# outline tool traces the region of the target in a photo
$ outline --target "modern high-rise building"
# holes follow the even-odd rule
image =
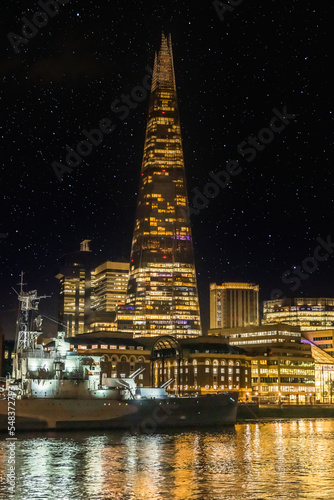
[[[303,331],[333,329],[334,325],[334,298],[310,298],[300,297],[298,298],[286,298],[264,301],[263,306],[263,317],[262,324],[268,324],[283,323],[300,326]]]
[[[129,276],[129,263],[125,262],[117,262],[107,261],[97,267],[92,272],[92,306],[90,311],[85,316],[85,332],[117,331],[117,321],[116,316],[118,308],[124,304],[126,299],[126,294]]]
[[[60,329],[65,330],[68,337],[84,333],[85,329],[85,315],[91,310],[91,295],[92,291],[91,276],[91,270],[93,266],[93,255],[89,248],[89,240],[84,240],[80,245],[80,251],[64,255],[60,260],[60,264],[57,276],[55,277],[59,279],[60,284],[59,305],[59,315]]]
[[[161,49],[155,56],[154,67],[142,166],[137,210],[130,261],[130,276],[127,294],[127,304],[118,318],[119,330],[132,330],[135,335],[150,336],[169,334],[179,337],[201,336],[200,315],[190,222],[180,124],[174,71],[171,38],[162,35]]]
[[[98,311],[115,312],[118,306],[125,304],[127,287],[129,276],[129,263],[125,262],[118,262],[106,261],[94,270],[92,279],[94,293],[93,291],[92,309]]]
[[[129,272],[129,262],[115,262],[107,261],[95,268],[93,255],[89,248],[89,240],[85,240],[80,245],[80,251],[64,255],[60,260],[59,270],[57,276],[60,282],[59,305],[59,319],[60,327],[65,330],[68,337],[89,332],[102,331],[113,331],[117,330],[116,312],[118,307],[125,303]]]
[[[259,286],[254,284],[242,283],[222,283],[222,286],[215,283],[210,283],[210,328],[234,328],[255,325],[259,325]]]

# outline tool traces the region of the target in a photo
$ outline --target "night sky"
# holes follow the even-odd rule
[[[30,20],[40,8],[36,0],[5,2],[2,6],[0,71],[2,79],[1,104],[1,188],[3,196],[0,224],[1,286],[0,317],[6,338],[14,335],[17,299],[11,288],[18,283],[20,271],[24,270],[28,288],[53,297],[41,302],[41,312],[53,318],[57,316],[57,281],[54,277],[59,256],[78,249],[81,240],[89,238],[97,261],[129,259],[145,133],[148,98],[131,110],[125,120],[111,110],[111,103],[142,83],[148,63],[153,68],[154,51],[159,49],[162,30],[172,34],[175,67],[190,205],[196,188],[202,193],[210,179],[209,172],[224,171],[229,160],[237,160],[242,171],[203,209],[191,216],[203,327],[208,327],[209,283],[229,281],[254,282],[260,284],[260,300],[268,299],[276,288],[285,296],[333,296],[334,254],[322,261],[306,260],[312,273],[304,273],[296,290],[291,290],[292,282],[281,276],[286,272],[289,277],[318,246],[317,238],[334,241],[333,214],[333,170],[329,163],[329,150],[332,139],[332,111],[328,78],[332,67],[328,56],[330,44],[325,22],[331,14],[329,4],[303,0],[243,0],[220,18],[211,2],[71,0],[65,5],[16,53],[7,36],[8,31],[22,36],[23,16]],[[84,138],[82,131],[96,128],[103,118],[110,118],[116,127],[83,161],[59,182],[51,165],[55,161],[65,164],[66,146],[73,148]],[[274,114],[273,109],[296,116],[259,151],[244,157],[238,152],[238,145],[268,126]],[[45,320],[45,333],[55,334],[56,324]]]

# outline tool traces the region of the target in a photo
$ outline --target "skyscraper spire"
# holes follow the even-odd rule
[[[137,212],[132,245],[130,265],[130,275],[127,298],[126,314],[119,314],[119,328],[132,331],[138,335],[157,335],[170,334],[179,337],[196,336],[201,334],[199,306],[188,205],[181,134],[174,73],[171,37],[162,34],[161,47],[155,58],[141,175]]]
[[[151,92],[153,93],[158,87],[162,90],[164,87],[167,91],[172,89],[176,93],[175,78],[173,60],[172,47],[171,40],[171,36],[169,33],[168,39],[162,32],[161,47],[159,54],[155,53],[155,58],[153,74],[152,81],[152,85]]]

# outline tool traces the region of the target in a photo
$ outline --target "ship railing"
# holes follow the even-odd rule
[[[21,357],[21,358],[25,358],[30,357],[41,359],[50,359],[51,356],[49,355],[52,353],[38,350],[34,350],[32,349],[30,350],[25,350],[20,353]]]

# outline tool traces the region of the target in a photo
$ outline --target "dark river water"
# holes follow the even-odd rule
[[[1,437],[0,451],[1,481],[0,485],[1,499],[35,500],[39,499],[98,500],[113,499],[117,500],[218,499],[291,499],[334,500],[334,420],[297,420],[236,425],[231,429],[177,432],[173,431],[144,435],[132,435],[126,432],[83,432],[23,434],[18,436],[15,447],[10,447],[5,435]],[[10,493],[8,480],[9,462],[15,453],[15,494]]]

